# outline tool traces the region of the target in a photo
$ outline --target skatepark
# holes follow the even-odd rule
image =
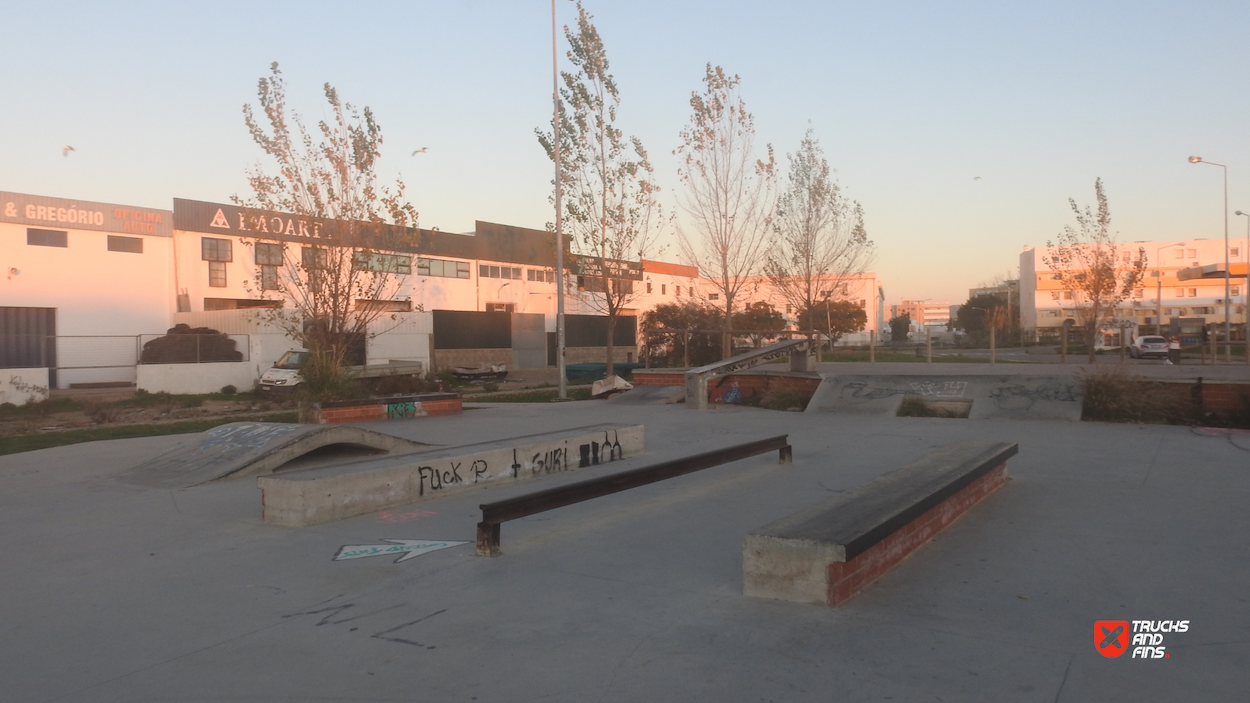
[[[170,460],[205,444],[205,437],[171,436],[89,443],[0,457],[2,550],[5,699],[19,701],[624,701],[647,700],[1046,701],[1237,700],[1250,685],[1244,664],[1250,656],[1249,534],[1250,433],[1235,430],[1080,422],[1068,416],[929,418],[838,411],[779,412],[747,407],[622,402],[612,401],[474,406],[457,415],[352,424],[349,442],[374,452],[291,466],[268,460],[256,470]],[[1002,484],[905,559],[835,607],[744,594],[744,537],[858,488],[955,444],[1015,445]],[[354,515],[292,527],[267,520],[272,486],[320,475],[385,475],[420,458],[470,456],[513,449],[513,473],[476,484],[465,469],[416,476],[418,493]],[[633,471],[742,443],[785,434],[791,461],[766,452],[511,520],[495,557],[476,555],[481,505]],[[1166,658],[1106,657],[1097,650],[1094,621],[1189,620],[1187,632],[1166,635]],[[614,436],[588,454],[586,427],[643,430]],[[954,375],[1026,373],[972,364]],[[514,447],[539,447],[551,457],[529,462]],[[430,490],[437,475],[458,490]]]

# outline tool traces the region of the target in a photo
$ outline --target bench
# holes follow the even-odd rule
[[[534,492],[508,499],[480,505],[482,519],[477,526],[477,556],[496,556],[500,554],[500,527],[501,523],[667,479],[775,450],[779,451],[779,463],[788,465],[792,460],[792,449],[788,442],[788,434],[731,446],[610,475]]]
[[[942,447],[917,461],[843,494],[826,500],[751,532],[743,540],[743,579],[745,595],[833,606],[839,605],[902,561],[905,557],[1007,481],[1006,460],[1019,451],[1016,443],[981,443],[961,442]]]

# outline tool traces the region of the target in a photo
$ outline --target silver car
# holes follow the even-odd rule
[[[1168,357],[1168,340],[1161,336],[1151,336],[1139,336],[1135,338],[1129,347],[1129,355],[1133,358],[1144,358],[1152,356],[1163,358]]]

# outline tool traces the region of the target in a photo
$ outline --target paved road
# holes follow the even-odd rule
[[[121,484],[113,476],[178,441],[161,437],[78,445],[0,458],[0,623],[2,699],[25,702],[498,701],[1060,701],[1233,701],[1250,691],[1250,547],[1250,435],[1093,423],[842,417],[734,408],[697,413],[678,406],[630,407],[588,402],[470,409],[462,415],[366,425],[426,442],[459,443],[607,421],[647,425],[648,453],[635,460],[422,503],[307,529],[278,528],[261,523],[259,495],[252,480],[167,491]],[[867,590],[837,610],[742,597],[740,551],[743,534],[836,492],[861,484],[942,444],[962,439],[1019,441],[1010,484]],[[398,564],[386,556],[332,562],[339,547],[402,539],[472,540],[480,502],[778,432],[791,434],[795,464],[759,457],[503,525],[502,557],[474,558],[471,545],[431,552]],[[1104,659],[1093,648],[1094,620],[1190,620],[1189,632],[1166,636],[1167,660]]]

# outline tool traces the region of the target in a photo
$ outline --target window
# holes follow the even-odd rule
[[[1063,291],[1062,295],[1062,299],[1067,300],[1073,300],[1073,291]]]
[[[358,310],[373,312],[410,312],[412,309],[411,300],[389,300],[367,299],[357,299],[354,307]]]
[[[1183,288],[1177,288],[1175,292],[1175,297],[1184,297],[1185,293],[1185,289]]]
[[[662,284],[661,287],[661,295],[666,295],[667,293],[667,288],[666,284]]]
[[[1214,314],[1215,310],[1210,307],[1194,307],[1193,310],[1193,314],[1198,315]]]
[[[226,263],[232,261],[232,251],[231,240],[202,237],[201,242],[202,260],[208,261],[209,287],[227,287],[226,268]]]
[[[830,290],[824,290],[820,292],[820,297],[828,299],[832,295],[832,291]]]
[[[418,258],[417,265],[417,274],[423,276],[446,277],[450,278],[469,279],[470,275],[469,262],[464,262],[425,258]]]
[[[1238,296],[1241,294],[1241,290],[1239,286],[1230,286],[1230,296]]]
[[[107,250],[117,252],[132,253],[143,254],[143,238],[108,235],[107,240]]]
[[[27,244],[34,246],[41,246],[67,248],[67,231],[61,231],[47,230],[41,229],[27,228]]]
[[[202,247],[202,260],[213,262],[232,262],[232,249],[230,240],[204,237],[201,239]]]
[[[1240,247],[1230,247],[1229,254],[1230,258],[1236,258],[1240,257]]]
[[[1189,288],[1188,291],[1188,297],[1197,297],[1197,289],[1195,288]]]
[[[1143,289],[1135,289],[1133,292],[1133,296],[1131,297],[1138,298],[1143,298]]]
[[[708,295],[708,299],[711,300],[716,301],[714,300],[719,300],[719,294],[717,293],[712,293]]]
[[[1179,248],[1175,250],[1175,258],[1177,259],[1181,259],[1185,258],[1184,255],[1184,250]]]
[[[786,314],[792,314],[793,312],[793,304],[788,303],[786,306]]]
[[[515,307],[513,303],[486,303],[486,312],[503,312],[512,313]]]
[[[646,285],[646,293],[650,294],[651,292],[652,294],[652,282],[647,280]]]
[[[208,261],[209,287],[226,287],[226,262]]]
[[[307,276],[309,292],[320,292],[323,272],[329,268],[328,258],[329,254],[328,249],[316,247],[302,247],[301,254],[301,265]]]
[[[517,267],[513,267],[479,264],[479,277],[484,278],[491,278],[511,280],[522,280],[521,268]]]
[[[554,271],[549,269],[526,269],[527,281],[535,282],[555,283],[555,277]]]
[[[1187,257],[1191,259],[1195,258],[1196,256],[1196,249],[1188,249],[1187,252]]]
[[[675,291],[676,297],[681,297],[682,293],[682,290],[680,285],[676,286],[675,287]]]
[[[403,255],[359,252],[353,252],[352,263],[353,270],[367,270],[371,272],[406,275],[411,273],[411,257]]]
[[[579,291],[594,292],[605,292],[604,283],[602,278],[598,276],[577,276],[577,287]]]
[[[255,264],[265,266],[278,266],[283,264],[283,258],[284,246],[281,244],[267,243],[256,243],[254,252],[255,254]]]
[[[278,266],[282,265],[284,256],[284,246],[280,244],[257,242],[254,250],[255,260],[260,270],[260,284],[262,290],[277,290],[280,286],[278,272]]]

